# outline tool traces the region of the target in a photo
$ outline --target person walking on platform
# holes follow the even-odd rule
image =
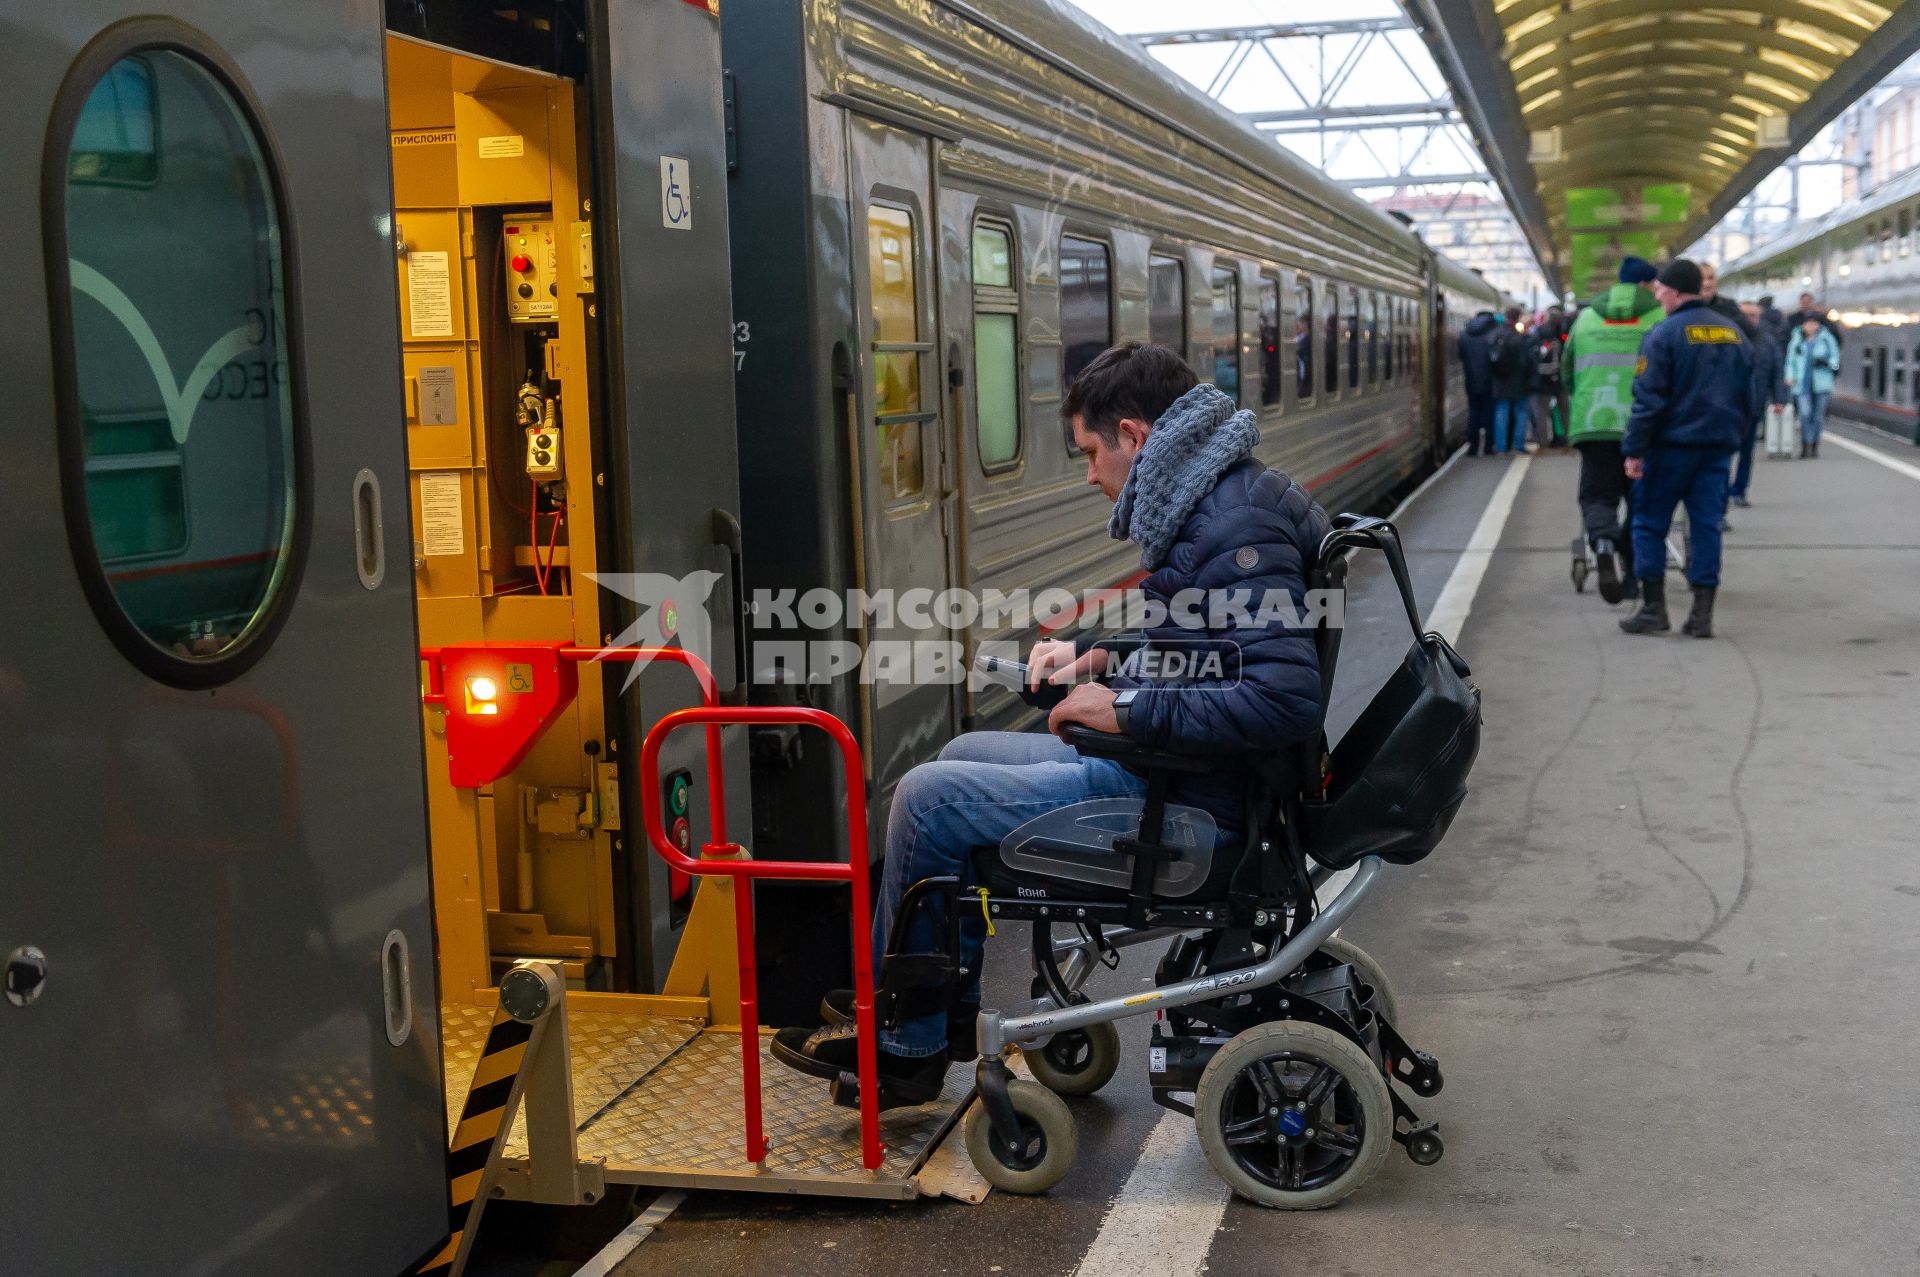
[[[1839,338],[1816,318],[1809,317],[1793,335],[1785,356],[1785,375],[1795,397],[1800,420],[1801,440],[1800,459],[1816,458],[1828,403],[1836,383],[1840,364]]]
[[[1531,408],[1534,435],[1542,448],[1566,446],[1569,414],[1568,395],[1561,372],[1566,325],[1562,309],[1556,305],[1544,312],[1528,335],[1529,352],[1534,362]]]
[[[1621,263],[1618,282],[1576,316],[1561,355],[1562,380],[1570,398],[1567,436],[1582,458],[1577,492],[1584,532],[1595,557],[1600,595],[1611,605],[1633,596],[1635,576],[1619,510],[1625,497],[1630,521],[1632,505],[1620,447],[1631,404],[1633,379],[1641,340],[1665,314],[1646,286],[1657,273],[1645,259],[1630,256]]]
[[[1807,320],[1813,319],[1834,336],[1836,344],[1844,344],[1844,333],[1827,313],[1826,308],[1817,305],[1814,294],[1804,291],[1799,297],[1799,309],[1785,320],[1790,332],[1800,330]]]
[[[1633,407],[1621,444],[1628,476],[1634,479],[1632,538],[1642,603],[1637,612],[1619,624],[1629,634],[1664,632],[1670,628],[1665,599],[1666,539],[1676,505],[1686,503],[1690,538],[1688,573],[1694,602],[1682,632],[1700,638],[1711,638],[1714,603],[1720,577],[1722,538],[1721,521],[1727,497],[1729,460],[1753,411],[1753,354],[1741,330],[1705,302],[1701,270],[1684,257],[1668,263],[1656,281],[1655,296],[1668,315],[1643,338],[1633,389]]]
[[[1757,319],[1748,315],[1735,300],[1721,296],[1718,291],[1717,267],[1711,263],[1699,263],[1703,281],[1703,297],[1709,307],[1736,325],[1750,343],[1758,337]]]
[[[1524,452],[1526,442],[1528,401],[1533,375],[1533,364],[1526,339],[1520,327],[1522,310],[1515,305],[1505,311],[1505,322],[1495,329],[1490,337],[1489,353],[1494,404],[1493,452]]]
[[[1465,325],[1457,342],[1457,354],[1462,366],[1464,388],[1468,398],[1468,456],[1478,456],[1484,450],[1491,453],[1494,412],[1491,355],[1491,340],[1500,323],[1491,310],[1481,310]]]
[[[1785,359],[1792,331],[1788,319],[1774,304],[1771,295],[1759,298],[1762,337],[1771,344],[1774,366],[1769,374],[1768,397],[1763,413],[1766,448],[1769,458],[1787,458],[1791,451],[1791,434],[1795,427],[1788,409],[1792,399],[1785,376]]]
[[[1754,302],[1741,302],[1740,308],[1754,330],[1753,345],[1754,384],[1753,397],[1754,414],[1742,434],[1729,496],[1732,505],[1744,508],[1750,505],[1748,497],[1756,438],[1777,386],[1784,381],[1784,352],[1774,339],[1774,335],[1765,322],[1761,304]]]

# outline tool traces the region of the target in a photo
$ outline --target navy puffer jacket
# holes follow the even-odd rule
[[[1288,612],[1305,610],[1306,572],[1330,526],[1328,516],[1301,485],[1249,456],[1230,467],[1184,522],[1163,564],[1140,587],[1148,598],[1171,607],[1183,590],[1210,592],[1184,611],[1207,620],[1205,628],[1182,626],[1172,616],[1144,633],[1146,645],[1191,650],[1198,639],[1237,649],[1238,673],[1229,667],[1227,679],[1169,683],[1122,675],[1111,680],[1114,689],[1140,688],[1129,713],[1128,734],[1147,745],[1176,752],[1219,756],[1219,767],[1209,773],[1173,776],[1169,791],[1171,801],[1205,808],[1226,826],[1242,827],[1252,757],[1272,760],[1320,729],[1323,713],[1314,630],[1290,625]],[[1208,604],[1244,592],[1243,613],[1256,621],[1267,591],[1284,591],[1290,606],[1249,627],[1225,609],[1211,612]]]

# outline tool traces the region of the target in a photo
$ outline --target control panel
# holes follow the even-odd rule
[[[508,214],[503,216],[501,244],[505,262],[505,284],[508,318],[515,323],[551,322],[558,316],[558,252],[551,215],[542,212],[530,214]]]

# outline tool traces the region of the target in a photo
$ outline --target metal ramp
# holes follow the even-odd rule
[[[761,1070],[769,1150],[759,1167],[746,1161],[740,1117],[743,1102],[739,1035],[692,1020],[597,1010],[565,1013],[574,1131],[581,1166],[594,1166],[605,1183],[905,1200],[932,1190],[919,1179],[922,1168],[963,1111],[972,1089],[968,1070],[952,1069],[945,1093],[934,1103],[882,1113],[883,1162],[871,1173],[861,1166],[860,1113],[831,1104],[825,1084],[773,1062],[761,1037]],[[456,1125],[493,1016],[490,1007],[447,1005],[442,1011],[449,1132]],[[523,1110],[506,1139],[499,1182],[507,1197],[529,1197],[527,1118]]]

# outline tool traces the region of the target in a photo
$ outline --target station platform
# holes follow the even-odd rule
[[[763,1274],[831,1267],[873,1274],[1387,1274],[1833,1274],[1913,1272],[1920,1258],[1911,1187],[1920,1177],[1920,1079],[1910,1055],[1920,1024],[1920,863],[1913,854],[1920,744],[1920,449],[1838,424],[1815,462],[1756,462],[1752,509],[1733,512],[1715,640],[1623,636],[1614,622],[1627,611],[1571,589],[1568,544],[1577,527],[1575,455],[1457,459],[1399,515],[1423,606],[1443,600],[1485,696],[1486,727],[1471,798],[1439,852],[1417,866],[1389,870],[1345,933],[1384,961],[1410,1037],[1441,1058],[1448,1086],[1430,1105],[1448,1141],[1443,1162],[1421,1169],[1397,1154],[1365,1189],[1333,1211],[1287,1216],[1232,1200],[1202,1160],[1189,1120],[1153,1107],[1144,1080],[1146,1021],[1120,1023],[1130,1062],[1101,1095],[1074,1103],[1083,1140],[1075,1172],[1046,1198],[849,1204],[695,1192],[615,1272]],[[1357,570],[1334,720],[1350,719],[1410,639],[1382,573]],[[1004,939],[990,948],[989,999],[1019,997],[1027,981],[1023,943]],[[1153,956],[1136,953],[1099,988],[1148,979]]]

